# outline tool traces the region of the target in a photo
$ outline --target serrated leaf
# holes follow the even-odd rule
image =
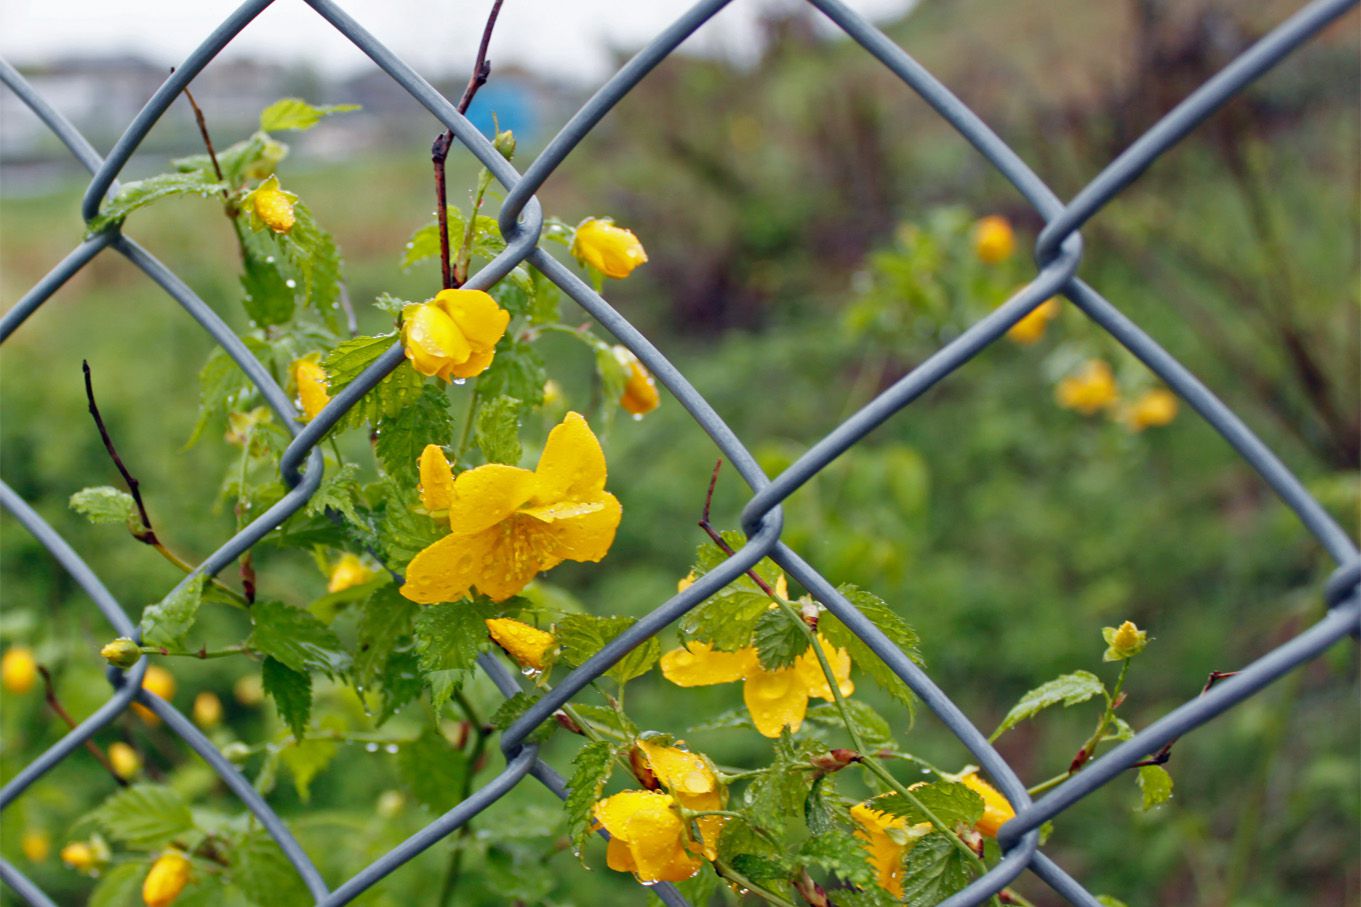
[[[781,610],[767,610],[757,619],[753,639],[762,668],[772,671],[790,667],[809,647],[809,642],[802,630],[787,613]]]
[[[819,631],[833,646],[847,649],[856,668],[861,669],[879,685],[910,709],[915,709],[916,698],[907,685],[858,635],[853,632],[834,614],[829,612],[822,615],[819,622]],[[914,662],[921,664],[918,634],[909,624],[876,595],[851,584],[842,584],[837,590]]]
[[[301,201],[294,204],[295,224],[287,234],[274,234],[293,270],[299,275],[302,300],[330,321],[334,316],[333,304],[339,299],[341,277],[341,263],[340,254],[333,237],[317,223],[309,208]]]
[[[476,656],[489,645],[485,620],[493,610],[476,602],[455,602],[422,608],[414,623],[414,637],[420,668],[431,684],[436,712],[447,702],[457,685],[475,665]]]
[[[874,799],[873,804],[875,808],[906,819],[908,825],[930,821],[926,809],[948,827],[963,826],[973,826],[984,815],[985,803],[979,794],[963,784],[955,782],[940,780],[914,788],[909,792],[920,802],[921,807],[899,793],[892,793]]]
[[[293,732],[294,736],[300,739],[304,737],[310,716],[312,695],[312,687],[310,675],[292,669],[271,657],[265,657],[262,666],[262,680],[265,693],[273,698],[280,716]]]
[[[371,593],[363,605],[358,626],[354,673],[356,683],[363,686],[373,683],[379,676],[390,655],[400,639],[411,631],[420,607],[402,596],[395,585],[384,585]]]
[[[294,671],[300,672],[321,671],[332,676],[339,675],[349,668],[351,660],[334,631],[306,610],[274,601],[256,602],[251,611],[254,628],[248,643],[249,647],[271,657]]]
[[[1137,783],[1141,791],[1142,797],[1141,809],[1147,811],[1165,803],[1172,797],[1173,780],[1169,773],[1160,765],[1146,765],[1139,768]]]
[[[294,741],[282,748],[279,753],[280,760],[290,771],[293,777],[296,791],[301,801],[308,802],[310,798],[310,785],[313,779],[331,763],[339,748],[337,742],[329,740],[312,739],[300,742]]]
[[[448,396],[441,387],[426,385],[421,394],[394,416],[386,416],[379,420],[375,428],[377,435],[375,453],[388,474],[405,483],[413,485],[417,482],[419,455],[427,444],[445,445],[451,441],[454,423],[449,407]]]
[[[391,654],[383,665],[380,680],[382,699],[382,711],[376,724],[381,725],[395,715],[402,707],[418,698],[426,686],[426,676],[420,671],[418,658],[413,651],[399,651]]]
[[[141,891],[148,868],[147,862],[137,861],[112,867],[101,876],[87,903],[87,907],[142,907]]]
[[[1087,701],[1097,696],[1104,696],[1106,692],[1105,684],[1095,675],[1083,669],[1053,679],[1027,692],[1010,711],[990,737],[990,741],[995,740],[1009,728],[1049,707],[1060,704],[1067,707]]]
[[[337,430],[345,430],[367,423],[376,423],[380,418],[396,416],[421,395],[424,384],[424,378],[404,361],[387,375],[373,388],[359,399],[337,424]],[[344,341],[323,358],[323,367],[327,373],[330,394],[335,397],[398,341],[395,332],[371,337],[363,336]]]
[[[809,833],[815,836],[825,833],[835,828],[839,816],[834,791],[833,775],[820,775],[814,779],[804,803],[804,818]],[[842,806],[840,813],[847,812]]]
[[[408,242],[400,266],[404,271],[423,261],[440,257],[440,248],[438,226],[436,221],[416,229]],[[505,249],[505,244],[495,219],[484,215],[477,215],[474,222],[474,231],[470,248],[472,255],[489,259]],[[463,211],[450,205],[446,212],[447,227],[450,238],[450,257],[456,257],[465,235],[467,223]]]
[[[505,396],[498,396],[482,402],[477,412],[475,434],[477,444],[487,462],[517,465],[522,455],[522,448],[519,436],[520,413],[523,407],[518,399]]]
[[[357,510],[357,501],[360,491],[359,480],[359,466],[355,463],[345,463],[337,469],[333,469],[325,475],[322,482],[304,508],[304,512],[309,515],[323,515],[328,508],[340,513],[352,524],[363,527],[365,522]]]
[[[688,727],[687,732],[691,733],[720,730],[747,729],[754,729],[754,724],[747,709],[743,707],[726,711]]]
[[[744,802],[753,821],[764,828],[777,834],[785,828],[789,822],[802,815],[804,805],[811,783],[810,774],[800,767],[778,761],[774,766],[758,775],[748,786],[744,792]]]
[[[548,376],[541,356],[528,342],[514,339],[503,339],[498,345],[493,362],[477,379],[479,392],[487,397],[505,396],[520,400],[526,408],[535,409],[543,404],[543,388]]]
[[[585,703],[574,705],[576,713],[593,724],[614,731],[622,737],[630,738],[638,736],[639,731],[638,726],[624,714],[608,707]]]
[[[888,721],[867,703],[859,699],[846,699],[845,705],[866,746],[872,750],[876,750],[892,746],[894,742]],[[806,719],[814,723],[831,728],[844,728],[844,723],[835,703],[821,703],[810,708],[806,715]]]
[[[100,212],[89,224],[90,233],[98,233],[111,224],[121,221],[134,211],[166,198],[191,196],[206,197],[226,191],[229,187],[210,173],[197,171],[185,173],[172,173],[160,174],[143,180],[123,183],[118,194],[106,203]]]
[[[217,159],[227,183],[232,186],[240,186],[246,179],[262,180],[273,174],[278,164],[287,156],[288,146],[258,131],[247,139],[236,143],[218,152]],[[212,160],[206,152],[176,159],[171,162],[179,172],[202,171],[209,174],[214,174]]]
[[[416,496],[414,487],[403,487],[394,481],[388,480],[378,486],[380,494],[373,499],[385,501],[379,526],[379,538],[390,564],[405,565],[420,551],[449,534],[449,525],[447,520],[440,521],[416,510]]]
[[[231,863],[228,873],[231,880],[255,904],[302,904],[311,899],[297,872],[287,860],[278,846],[266,832],[259,831],[249,834],[233,844],[229,853]]]
[[[859,838],[840,830],[829,830],[808,839],[800,848],[793,860],[798,864],[815,867],[834,874],[840,879],[858,887],[866,887],[875,883],[875,870],[870,863],[864,842]]]
[[[917,841],[908,854],[903,877],[903,901],[911,907],[935,907],[951,895],[965,888],[971,879],[969,865],[946,833],[934,832]]]
[[[607,741],[598,740],[589,742],[573,757],[573,773],[567,784],[568,792],[564,805],[567,821],[567,833],[571,836],[574,851],[584,860],[584,845],[590,833],[593,805],[600,800],[603,789],[613,770],[614,746]]]
[[[199,573],[175,589],[159,602],[146,606],[141,621],[142,637],[146,644],[179,649],[185,647],[185,637],[194,624],[202,599],[202,592],[206,577]]]
[[[304,131],[313,127],[323,118],[332,114],[360,110],[360,105],[352,104],[343,104],[315,106],[299,98],[287,97],[275,102],[260,113],[260,129],[266,132],[289,130]]]
[[[518,692],[503,702],[488,720],[492,727],[503,731],[525,714],[543,695],[539,690],[527,690]],[[525,739],[532,743],[543,743],[555,732],[559,725],[552,719],[537,726]]]
[[[114,793],[89,815],[107,836],[115,841],[136,849],[155,849],[194,829],[193,817],[189,807],[177,792],[163,785],[137,784]]]
[[[692,610],[681,618],[678,629],[683,639],[712,643],[715,649],[722,651],[736,651],[751,644],[757,621],[769,611],[772,602],[764,593],[747,591],[730,587]]]
[[[98,486],[85,488],[73,494],[68,502],[71,509],[84,517],[92,524],[104,524],[115,523],[129,525],[140,522],[133,497],[127,492],[108,486]]]
[[[605,617],[582,614],[570,614],[558,623],[556,633],[565,661],[573,667],[579,666],[611,641],[636,623],[636,619],[629,617]],[[652,636],[636,647],[605,673],[621,684],[647,673],[660,657],[660,643]]]
[[[297,303],[296,279],[283,272],[283,251],[271,232],[258,232],[244,227],[239,231],[243,256],[243,269],[240,278],[243,294],[243,304],[248,316],[253,322],[262,326],[270,326],[282,324],[292,319]],[[294,287],[288,284],[293,279]]]
[[[448,741],[434,729],[427,728],[415,741],[402,745],[397,755],[398,776],[414,798],[438,813],[446,812],[458,803],[462,795],[462,786],[468,772],[467,757],[460,751],[454,749]]]
[[[779,860],[767,855],[751,853],[737,853],[728,860],[737,871],[750,880],[766,887],[780,888],[787,884],[792,873],[791,869]],[[746,823],[729,823],[743,826]],[[723,834],[727,834],[726,826]]]

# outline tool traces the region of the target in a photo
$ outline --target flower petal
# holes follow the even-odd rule
[[[405,307],[402,336],[406,354],[417,371],[428,376],[435,376],[450,363],[461,363],[467,360],[473,350],[451,317],[440,308],[430,303]]]
[[[701,755],[674,747],[657,745],[646,740],[638,740],[637,745],[647,757],[648,764],[659,781],[683,807],[695,810],[713,810],[723,808],[723,791],[712,765]]]
[[[560,424],[551,431],[535,471],[539,479],[540,488],[537,497],[541,502],[550,503],[566,500],[596,500],[604,489],[606,478],[606,461],[600,445],[585,419],[577,412],[569,412]]]
[[[488,349],[484,351],[474,349],[466,360],[460,364],[451,363],[446,366],[442,377],[446,380],[453,378],[468,378],[475,377],[487,369],[494,359],[494,349]]]
[[[452,470],[440,447],[430,443],[423,450],[419,460],[420,494],[422,505],[429,511],[448,511],[452,505],[454,489],[454,479]]]
[[[446,289],[437,294],[436,301],[449,315],[473,348],[485,351],[495,346],[503,336],[510,319],[510,313],[500,307],[492,297],[484,291],[467,289]]]
[[[797,660],[795,667],[804,683],[809,695],[831,701],[835,699],[815,654],[810,646]],[[834,648],[820,633],[818,639],[838,682],[839,689],[843,697],[851,695],[855,688],[850,678],[852,664],[848,651],[843,648]]]
[[[453,484],[453,498],[449,507],[451,528],[456,535],[476,534],[509,518],[532,497],[536,488],[535,474],[528,470],[501,464],[487,464],[459,474]]]
[[[558,560],[571,560],[581,562],[598,562],[607,554],[613,543],[622,512],[621,505],[613,495],[604,493],[598,501],[591,505],[592,509],[586,512],[559,519],[545,526],[549,541],[547,551]]]
[[[757,729],[762,735],[772,738],[778,738],[786,725],[793,733],[799,729],[806,713],[808,698],[807,688],[797,669],[793,667],[774,671],[764,670],[758,666],[748,674],[744,685],[743,698]]]
[[[683,647],[672,650],[661,656],[660,665],[664,677],[675,685],[683,687],[707,686],[740,680],[757,667],[757,652],[752,646],[733,652],[713,651],[712,643],[692,642]]]
[[[520,592],[538,573],[548,569],[561,561],[551,555],[552,540],[544,524],[527,517],[516,515],[490,528],[485,533],[493,538],[490,554],[484,558],[475,571],[474,584],[477,590],[495,601],[502,601]]]
[[[404,583],[399,590],[404,597],[420,604],[431,604],[456,601],[465,596],[479,575],[482,564],[495,556],[496,535],[492,531],[468,536],[449,535],[431,544],[416,555],[406,569]]]

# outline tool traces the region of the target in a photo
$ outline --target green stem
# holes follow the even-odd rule
[[[1070,771],[1069,775],[1073,774],[1084,765],[1091,761],[1104,738],[1105,732],[1112,722],[1114,718],[1115,703],[1119,700],[1127,675],[1131,660],[1127,658],[1122,660],[1120,672],[1112,691],[1106,698],[1106,707],[1094,732],[1083,745],[1081,752],[1085,754],[1081,763],[1077,768]]]
[[[747,878],[724,860],[719,859],[714,861],[714,867],[720,876],[735,883],[740,887],[770,903],[785,907],[799,907],[795,903],[769,890]]]
[[[202,649],[196,651],[176,650],[170,650],[159,646],[143,645],[139,648],[143,654],[174,657],[189,657],[199,659],[210,659],[245,654],[249,651],[244,645],[230,646],[221,650],[209,651]]]
[[[1071,772],[1065,771],[1046,780],[1028,789],[1028,794],[1033,797],[1045,792],[1057,786],[1071,776]]]
[[[478,185],[474,201],[468,218],[466,222],[464,234],[454,267],[454,275],[456,284],[461,284],[467,279],[471,256],[471,249],[476,229],[476,219],[483,203],[485,194],[492,180],[492,176],[489,171],[484,168],[479,175]]]

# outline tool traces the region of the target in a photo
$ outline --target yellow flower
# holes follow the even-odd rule
[[[1141,630],[1131,621],[1126,620],[1118,628],[1106,627],[1102,629],[1103,637],[1108,647],[1102,659],[1107,662],[1122,660],[1134,657],[1143,651],[1147,644],[1147,631]]]
[[[491,638],[521,667],[540,672],[546,670],[550,653],[557,644],[553,635],[530,625],[510,618],[494,618],[485,620]]]
[[[1037,342],[1043,337],[1048,323],[1060,314],[1060,303],[1057,297],[1047,300],[1034,309],[1009,329],[1006,334],[1008,339],[1020,345],[1031,345]]]
[[[361,558],[354,554],[345,552],[331,568],[327,589],[328,593],[336,593],[368,582],[375,576],[375,572],[366,565]]]
[[[645,756],[649,767],[658,780],[683,808],[698,811],[718,810],[724,808],[726,801],[726,791],[720,783],[712,763],[704,756],[677,747],[663,746],[640,738],[636,744]],[[704,855],[711,860],[717,858],[717,842],[726,821],[725,816],[701,816],[694,819],[702,839],[699,843]]]
[[[145,907],[167,907],[174,902],[190,880],[191,866],[189,859],[182,853],[172,849],[164,852],[152,865],[144,881],[142,892]]]
[[[604,490],[607,464],[598,441],[581,415],[571,411],[550,433],[535,471],[499,464],[488,464],[463,472],[454,480],[449,511],[451,534],[422,550],[409,564],[401,593],[410,600],[424,604],[459,600],[472,588],[498,602],[518,593],[537,575],[566,560],[597,562],[603,558],[611,547],[622,513],[618,499]]]
[[[660,397],[654,379],[633,353],[622,345],[615,345],[612,350],[616,359],[623,367],[626,373],[624,390],[619,402],[622,408],[632,414],[640,416],[656,409],[660,403]]]
[[[210,729],[218,725],[222,719],[223,709],[222,703],[218,696],[210,691],[201,691],[195,698],[192,708],[192,717],[195,723],[206,729]]]
[[[611,836],[607,849],[607,865],[614,870],[632,872],[639,881],[649,883],[663,881],[676,882],[691,878],[702,866],[701,859],[690,851],[693,845],[684,823],[673,807],[676,803],[672,796],[661,792],[633,790],[619,793],[594,804],[593,817]]]
[[[246,197],[244,204],[254,227],[258,229],[262,225],[279,234],[286,234],[292,230],[296,220],[294,206],[298,198],[296,194],[282,190],[276,176],[272,175]]]
[[[441,448],[433,444],[428,444],[423,450],[419,460],[420,496],[423,508],[432,513],[443,513],[449,510],[452,504],[454,485],[452,469]]]
[[[857,834],[865,843],[865,849],[876,872],[878,885],[897,897],[903,896],[904,858],[917,839],[934,829],[929,822],[908,826],[905,818],[880,811],[869,805],[873,800],[850,807],[850,814],[858,825]]]
[[[811,647],[788,668],[768,670],[761,666],[755,647],[749,646],[734,652],[713,651],[712,643],[693,642],[665,653],[660,662],[663,676],[674,684],[684,687],[711,685],[744,680],[744,701],[759,732],[767,737],[778,738],[786,725],[793,733],[799,729],[805,716],[810,695],[830,701],[835,699]],[[842,696],[852,695],[854,686],[850,679],[851,659],[846,649],[835,649],[819,634],[818,640],[827,656]]]
[[[238,447],[246,445],[251,433],[256,425],[272,421],[273,415],[267,407],[261,406],[255,408],[248,412],[235,411],[228,413],[228,430],[224,435],[224,440],[228,443]]]
[[[167,701],[172,698],[176,688],[176,684],[173,675],[166,669],[157,665],[150,665],[147,670],[142,683],[142,688]],[[132,708],[146,723],[153,726],[159,724],[160,720],[150,709],[134,701]]]
[[[976,771],[970,771],[955,779],[981,796],[985,805],[984,814],[976,824],[976,829],[986,837],[995,837],[998,831],[1006,822],[1015,817],[1015,812],[1009,801],[997,790],[977,776]]]
[[[439,292],[435,298],[425,303],[407,305],[403,311],[402,339],[407,357],[419,373],[446,381],[473,377],[483,372],[493,361],[496,344],[503,336],[510,319],[510,313],[499,307],[490,295],[480,290],[462,289],[447,289]]]
[[[986,264],[996,264],[1006,260],[1014,253],[1016,243],[1013,230],[1006,218],[998,215],[990,215],[980,219],[974,226],[974,250],[977,257]]]
[[[1125,414],[1125,420],[1130,429],[1137,432],[1149,427],[1160,427],[1171,423],[1177,415],[1179,406],[1177,397],[1170,391],[1164,388],[1156,388],[1145,392],[1131,404]]]
[[[7,650],[0,662],[0,682],[7,691],[18,694],[26,693],[33,688],[37,677],[37,662],[31,650],[25,647],[16,645]]]
[[[46,860],[51,853],[51,843],[49,835],[42,830],[25,830],[21,838],[20,847],[26,859],[31,862],[36,863]]]
[[[1111,369],[1103,360],[1093,359],[1086,362],[1077,372],[1062,379],[1056,389],[1056,396],[1060,406],[1088,415],[1113,406],[1119,401],[1119,392]]]
[[[614,279],[624,279],[637,267],[649,260],[641,243],[631,230],[618,227],[608,220],[589,218],[577,227],[570,250],[572,255],[580,262]]]
[[[328,390],[328,377],[325,369],[320,365],[320,353],[313,353],[294,362],[292,366],[293,375],[305,421],[311,421],[331,400]]]
[[[95,841],[78,841],[69,843],[63,847],[60,853],[61,860],[71,868],[84,873],[88,873],[95,869],[102,863],[105,856],[101,851],[107,849]]]
[[[260,673],[246,674],[238,679],[233,686],[233,695],[238,702],[245,706],[256,706],[262,703],[264,698],[264,692]]]
[[[142,760],[139,754],[127,743],[119,741],[111,744],[108,750],[108,757],[115,775],[125,781],[130,780],[137,775],[142,766]]]

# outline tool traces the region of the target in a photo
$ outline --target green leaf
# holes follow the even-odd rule
[[[557,635],[565,661],[573,667],[579,666],[608,643],[636,623],[636,619],[629,617],[605,617],[583,614],[569,614],[557,626]],[[660,643],[652,636],[631,651],[605,673],[622,685],[646,673],[660,657]]]
[[[336,634],[307,610],[273,601],[256,602],[251,611],[254,628],[248,643],[249,647],[271,657],[292,670],[299,672],[321,671],[332,676],[343,673],[350,667],[350,656],[344,650]]]
[[[598,740],[589,742],[573,757],[573,773],[567,785],[568,792],[564,805],[567,821],[567,831],[573,842],[573,849],[584,862],[585,841],[589,837],[594,804],[600,800],[603,789],[613,770],[614,747],[609,741]]]
[[[399,640],[410,632],[420,609],[416,604],[403,597],[394,585],[385,585],[373,591],[363,605],[358,625],[354,672],[356,684],[363,686],[373,683],[378,677]]]
[[[948,827],[952,828],[958,825],[971,826],[977,823],[984,813],[985,803],[979,794],[963,784],[940,779],[909,791],[921,803],[921,807],[901,794],[893,793],[873,799],[874,808],[905,818],[909,825],[930,821],[926,809]]]
[[[293,777],[296,791],[301,801],[308,802],[310,798],[310,785],[312,780],[329,765],[340,748],[335,741],[314,739],[300,742],[294,741],[280,750],[279,756],[281,761],[290,771]]]
[[[337,113],[361,110],[360,104],[343,104],[320,106],[314,106],[299,98],[289,97],[275,102],[260,113],[260,129],[266,132],[288,130],[305,131],[315,126],[322,118]]]
[[[851,718],[868,748],[875,750],[893,746],[894,742],[889,722],[867,703],[862,700],[853,698],[845,700],[845,705]],[[840,712],[835,703],[822,703],[809,708],[806,719],[816,724],[836,729],[844,727]]]
[[[317,223],[309,208],[300,201],[294,204],[295,224],[287,234],[273,234],[292,268],[300,277],[301,298],[329,321],[334,317],[334,305],[339,298],[341,279],[341,261],[339,251],[332,236]]]
[[[232,881],[255,904],[303,904],[311,899],[300,877],[276,844],[264,830],[249,834],[233,844],[229,851],[231,863],[228,873]]]
[[[525,690],[515,694],[505,701],[488,720],[495,729],[503,731],[525,714],[543,696],[540,690]],[[548,720],[539,725],[525,739],[532,743],[543,743],[554,733],[559,726],[555,720]]]
[[[293,732],[294,736],[300,739],[304,737],[311,712],[312,687],[310,675],[292,669],[271,657],[266,657],[262,665],[262,678],[264,691],[273,698],[280,716]]]
[[[488,463],[517,465],[522,455],[522,449],[519,436],[519,422],[522,405],[518,399],[505,396],[498,396],[482,403],[477,413],[475,435],[478,446]]]
[[[634,722],[622,713],[606,706],[600,706],[587,703],[573,705],[575,712],[593,724],[610,730],[625,738],[632,738],[637,736],[640,730]]]
[[[382,711],[377,722],[380,726],[395,715],[404,705],[417,699],[426,686],[426,676],[420,671],[418,656],[412,651],[399,651],[390,655],[384,665],[380,679],[382,694]]]
[[[185,637],[194,624],[202,599],[203,587],[207,577],[200,574],[193,577],[175,589],[159,602],[145,607],[141,622],[142,635],[145,644],[177,649],[185,648]]]
[[[288,154],[288,146],[257,130],[250,138],[236,143],[217,153],[217,159],[227,183],[233,187],[238,186],[247,180],[262,180],[274,173],[277,166]],[[210,174],[214,173],[212,161],[208,154],[203,153],[173,160],[172,163],[179,172],[201,171]]]
[[[1104,907],[1128,907],[1128,905],[1122,900],[1113,896],[1103,895],[1096,895],[1096,900]]]
[[[111,224],[121,221],[134,211],[166,198],[189,196],[208,197],[229,189],[226,184],[217,180],[214,174],[199,172],[160,174],[143,180],[123,183],[118,194],[106,203],[101,211],[89,224],[89,232],[98,233]]]
[[[402,745],[397,756],[397,770],[403,784],[414,798],[437,813],[446,812],[458,803],[462,795],[461,789],[468,772],[467,757],[456,749],[435,729],[427,727],[419,738],[410,743]]]
[[[92,524],[102,524],[117,523],[131,526],[140,524],[140,520],[133,497],[127,492],[108,486],[87,487],[72,495],[69,500],[69,505],[72,510],[83,516]]]
[[[933,907],[968,885],[971,875],[969,865],[946,833],[934,832],[918,840],[908,854],[903,879],[903,901],[911,907]]]
[[[680,618],[678,629],[683,639],[712,643],[715,649],[722,651],[736,651],[751,644],[757,623],[768,611],[772,602],[764,593],[746,591],[731,587],[706,601]]]
[[[504,339],[498,346],[492,364],[478,378],[478,392],[486,397],[506,396],[519,400],[526,408],[535,409],[543,404],[543,388],[548,376],[541,356],[528,342],[514,339]]]
[[[421,396],[425,379],[404,361],[367,393],[363,395],[337,424],[337,430],[344,430],[367,423],[375,423],[381,418],[395,416]],[[322,364],[327,373],[330,394],[334,397],[346,388],[369,366],[399,340],[395,332],[371,337],[363,336],[344,341],[324,357]]]
[[[761,666],[770,671],[791,667],[802,654],[809,649],[809,642],[799,625],[784,610],[767,610],[758,619],[755,627],[754,640]]]
[[[792,874],[791,868],[785,865],[781,861],[770,856],[753,853],[737,853],[727,860],[734,868],[746,878],[765,887],[779,889],[787,884]],[[719,840],[729,836],[728,827],[739,826],[745,828],[745,823],[729,823]],[[734,830],[733,838],[742,833]]]
[[[1160,765],[1146,765],[1140,767],[1137,782],[1142,794],[1142,810],[1147,811],[1165,803],[1172,797],[1173,780],[1169,773]]]
[[[845,807],[838,807],[834,789],[833,775],[819,775],[813,782],[804,803],[804,818],[809,834],[816,836],[829,832],[835,828],[838,817],[847,813]]]
[[[452,437],[454,424],[447,395],[442,387],[427,385],[411,403],[394,416],[386,416],[379,420],[375,428],[378,436],[374,451],[388,474],[411,485],[417,483],[419,455],[427,444],[447,445]]]
[[[257,393],[255,387],[224,348],[218,347],[209,356],[199,373],[199,415],[185,447],[191,447],[197,442],[208,423],[215,416],[233,409],[244,409]]]
[[[1083,669],[1053,679],[1027,692],[1010,711],[990,737],[990,741],[995,740],[1009,728],[1049,707],[1060,704],[1069,707],[1106,694],[1105,684],[1095,675]]]
[[[449,534],[448,520],[437,520],[416,510],[417,502],[414,486],[403,486],[392,480],[387,480],[378,484],[372,498],[384,502],[379,528],[379,538],[390,564],[405,565],[420,551]]]
[[[432,222],[416,230],[408,242],[400,266],[404,271],[425,260],[438,258],[440,254],[438,223]],[[506,247],[495,219],[484,215],[478,215],[475,220],[471,251],[474,256],[490,259]],[[465,235],[466,219],[462,211],[450,205],[447,209],[447,227],[450,238],[450,258],[456,257]]]
[[[264,326],[279,325],[292,319],[297,301],[296,288],[289,286],[288,281],[292,278],[282,270],[284,264],[282,248],[272,232],[256,232],[244,226],[239,232],[243,254],[243,269],[240,279],[244,296],[243,303],[247,314],[254,323]]]
[[[777,833],[783,830],[791,820],[803,815],[805,802],[811,785],[810,775],[800,767],[785,762],[779,762],[753,779],[744,792],[744,802],[753,821],[764,828]]]
[[[875,871],[870,863],[864,843],[860,838],[843,831],[836,830],[824,832],[808,839],[799,849],[794,858],[794,863],[818,868],[837,875],[840,879],[858,887],[867,887],[874,884]]]
[[[441,604],[423,608],[415,620],[414,633],[420,668],[431,683],[435,711],[441,708],[467,673],[473,669],[477,655],[489,646],[485,619],[492,614],[492,609],[478,602],[464,602]]]
[[[356,506],[360,490],[358,479],[360,467],[355,463],[345,463],[337,469],[333,469],[325,475],[322,482],[305,507],[304,512],[309,515],[323,515],[328,508],[340,513],[351,523],[357,526],[366,527],[366,523],[360,515]]]
[[[622,395],[629,375],[627,367],[620,362],[610,345],[600,342],[595,348],[594,359],[601,386],[601,394],[604,399],[611,402],[618,401]]]
[[[143,783],[125,788],[114,793],[90,814],[90,818],[112,839],[135,849],[153,849],[161,846],[194,829],[192,814],[189,807],[177,792],[166,786]]]
[[[87,907],[141,907],[144,903],[141,897],[141,891],[148,868],[144,861],[126,863],[112,867],[103,874],[88,900]]]
[[[864,671],[880,686],[910,709],[915,709],[915,696],[904,681],[833,613],[823,613],[819,622],[819,632],[834,646],[847,649],[854,666]],[[914,662],[921,664],[918,635],[913,628],[876,595],[851,584],[842,584],[837,590],[859,610]]]

